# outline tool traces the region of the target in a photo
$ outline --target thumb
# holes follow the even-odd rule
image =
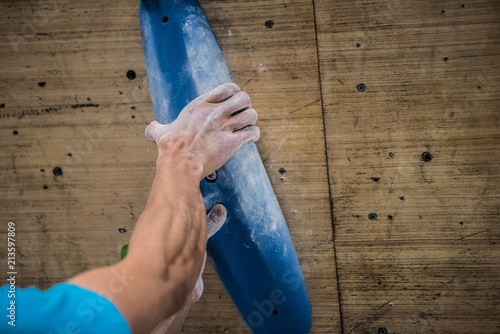
[[[216,204],[211,210],[207,216],[207,239],[208,239],[216,233],[223,225],[225,221],[227,216],[227,212],[226,208],[222,205],[220,204]]]
[[[157,137],[162,126],[161,124],[156,121],[153,121],[146,127],[145,132],[145,136],[149,139],[156,142]]]

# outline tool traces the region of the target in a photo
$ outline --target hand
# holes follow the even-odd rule
[[[199,300],[203,291],[203,285],[202,274],[204,269],[205,261],[204,263],[194,289],[189,296],[188,296],[184,305],[178,312],[160,322],[151,333],[152,334],[179,333],[183,322],[192,304]],[[223,205],[218,204],[214,206],[207,216],[207,240],[221,228],[226,220],[227,212]],[[205,254],[205,258],[206,260],[206,252]]]
[[[235,84],[224,84],[195,99],[184,108],[176,120],[166,125],[162,125],[155,121],[151,122],[146,129],[146,137],[156,142],[159,150],[159,160],[164,155],[168,156],[169,151],[179,151],[198,163],[203,168],[202,177],[206,176],[221,167],[246,142],[250,140],[259,140],[260,130],[255,124],[257,120],[257,113],[251,106],[250,97]]]

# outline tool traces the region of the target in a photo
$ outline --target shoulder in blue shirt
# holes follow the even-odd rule
[[[104,297],[94,292],[69,283],[59,283],[45,291],[41,291],[35,287],[29,287],[25,289],[16,288],[14,297],[12,296],[8,285],[3,286],[0,290],[0,306],[3,314],[0,321],[0,333],[61,334],[78,334],[93,333],[98,334],[102,333],[131,334],[130,328],[126,321],[114,304]],[[13,313],[11,300],[14,300],[15,311]]]

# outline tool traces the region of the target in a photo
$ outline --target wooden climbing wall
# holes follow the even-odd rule
[[[500,3],[492,1],[381,1],[373,2],[316,0],[318,42],[330,183],[332,191],[338,282],[340,289],[340,303],[344,333],[500,333],[500,247],[499,203],[500,151],[499,111]]]
[[[235,82],[251,95],[262,132],[258,147],[292,235],[310,295],[313,319],[311,333],[492,333],[500,332],[499,178],[500,174],[499,108],[500,6],[496,1],[356,1],[244,1],[200,1],[214,31]],[[117,262],[120,245],[128,239],[145,203],[154,174],[155,146],[144,138],[144,128],[153,117],[140,40],[139,1],[85,1],[0,1],[0,133],[3,139],[0,151],[0,213],[0,234],[4,239],[7,221],[16,222],[18,285],[46,288],[81,271]],[[205,289],[202,299],[193,307],[182,329],[187,333],[247,333],[247,328],[210,264],[204,273]],[[2,246],[0,256],[7,257]]]

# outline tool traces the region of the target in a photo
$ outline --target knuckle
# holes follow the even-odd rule
[[[209,106],[208,107],[206,110],[207,115],[211,115],[212,117],[216,117],[219,115],[223,114],[225,110],[222,104],[213,104]]]
[[[260,138],[260,128],[256,126],[254,126],[254,133],[253,140],[256,141]]]
[[[249,109],[248,111],[252,118],[253,122],[256,122],[258,119],[258,114],[255,109]]]
[[[233,83],[225,83],[220,86],[222,91],[227,92],[239,92],[240,90],[239,86]]]
[[[241,125],[245,125],[245,126],[253,124],[255,122],[254,117],[252,114],[246,114],[244,118],[242,123],[244,123]]]
[[[225,131],[228,130],[233,130],[237,125],[235,121],[231,119],[229,119],[221,123],[220,128]]]
[[[250,104],[251,100],[250,96],[245,92],[240,92],[238,93],[238,97],[240,101],[241,102],[246,104]]]

